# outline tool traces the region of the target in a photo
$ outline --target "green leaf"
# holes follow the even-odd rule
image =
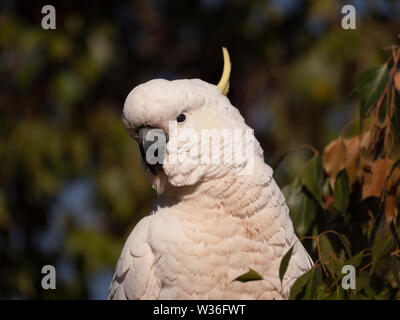
[[[309,300],[314,299],[317,293],[317,289],[318,287],[322,282],[322,277],[321,268],[319,267],[317,267],[313,269],[314,271],[310,280],[311,281],[308,281],[306,288],[306,292],[304,296],[304,299]]]
[[[287,268],[292,254],[294,246],[292,246],[284,256],[281,261],[280,266],[279,272],[280,280],[282,281],[283,278],[285,273],[286,273]]]
[[[391,235],[381,236],[378,233],[376,237],[375,237],[372,249],[373,261],[374,265],[383,257],[387,255],[393,247],[394,245],[394,241]]]
[[[327,234],[323,235],[325,236],[320,237],[319,243],[320,247],[321,259],[321,263],[323,262],[325,266],[329,271],[332,274],[337,274],[340,269],[340,267],[336,258],[336,254],[331,242],[331,241]]]
[[[378,227],[376,231],[372,246],[373,269],[379,268],[382,265],[380,260],[388,254],[394,246],[395,242],[392,236],[390,228],[386,221],[384,214],[380,219]]]
[[[318,203],[322,203],[322,186],[321,188],[323,175],[322,159],[318,156],[315,156],[307,163],[302,172],[302,183],[310,192]]]
[[[362,251],[352,257],[344,263],[342,267],[345,265],[350,265],[357,269],[361,262],[363,257],[364,251]],[[338,280],[341,280],[346,274],[341,272],[341,270],[338,270],[337,274]]]
[[[356,278],[356,290],[358,293],[362,291],[364,291],[367,295],[366,288],[368,288],[371,286],[370,281],[370,275],[367,273],[369,272],[363,271],[365,272],[361,272]]]
[[[388,81],[388,67],[386,63],[380,67],[373,68],[368,70],[361,74],[354,89],[354,90],[360,94],[361,101],[360,108],[360,119],[362,120],[369,110],[379,99],[383,92]]]
[[[349,240],[345,235],[340,233],[336,233],[336,234],[343,245],[345,249],[348,256],[348,257],[352,257],[351,244]]]
[[[364,291],[370,300],[375,298],[373,297],[375,297],[377,293],[376,289],[372,286],[371,287],[371,283],[369,283],[369,285],[364,287]]]
[[[336,293],[336,300],[344,300],[346,299],[346,295],[344,290],[339,286],[337,286]]]
[[[290,292],[290,296],[289,299],[292,300],[298,299],[300,295],[305,287],[312,278],[314,274],[315,270],[315,267],[305,273],[297,279],[291,288]]]
[[[247,273],[243,274],[232,281],[236,281],[245,282],[254,281],[263,280],[263,279],[257,272],[252,269],[249,269],[249,271]]]
[[[317,287],[317,292],[316,290],[317,295],[317,299],[320,300],[331,300],[332,298],[332,293],[326,285],[321,285]]]
[[[341,170],[338,174],[335,182],[334,193],[333,193],[335,201],[334,202],[334,206],[341,214],[345,215],[348,206],[350,193],[350,185],[348,176],[346,170],[344,169],[345,170]]]
[[[397,257],[393,256],[390,258],[389,267],[392,273],[398,287],[399,289],[400,287],[400,261]]]
[[[360,252],[349,259],[346,264],[354,266],[354,268],[357,268],[360,264],[362,260],[364,252],[362,251]]]
[[[315,203],[308,195],[304,193],[302,186],[298,186],[293,188],[290,194],[287,198],[287,203],[289,207],[290,211],[290,216],[293,222],[295,230],[300,237],[305,236],[315,218],[317,210],[317,207]]]

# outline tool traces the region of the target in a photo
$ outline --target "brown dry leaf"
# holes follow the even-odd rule
[[[392,189],[393,187],[395,191],[399,186],[400,182],[400,170],[398,167],[394,169],[388,182],[388,190]]]
[[[395,78],[394,76],[394,81],[396,89],[400,92],[400,72],[396,73]]]
[[[361,147],[365,148],[369,148],[368,147],[371,141],[371,131],[367,131],[361,134]]]
[[[339,171],[345,168],[346,160],[346,148],[344,144],[341,135],[338,139],[333,141],[325,147],[323,155],[323,166],[326,172],[329,176],[331,187],[334,188],[335,179]]]
[[[398,212],[398,208],[397,208],[395,196],[391,195],[390,195],[386,198],[385,205],[385,213],[386,219],[388,224],[389,223],[394,220],[395,222],[397,217]]]
[[[372,163],[370,172],[366,173],[364,176],[364,182],[362,192],[362,199],[364,199],[371,196],[380,197],[384,186],[385,180],[389,173],[391,169],[393,164],[392,160],[388,158],[378,159]]]
[[[361,149],[364,148],[364,149],[370,144],[371,135],[369,130],[361,135],[361,139],[358,135],[348,139],[344,142],[346,151],[346,168],[349,178],[350,186],[355,182],[357,178],[362,178],[364,171],[364,167],[372,163],[367,159],[361,155]]]
[[[346,168],[349,179],[350,185],[352,185],[355,181],[357,177],[357,169],[359,165],[360,155],[360,141],[359,136],[356,136],[352,138],[345,141],[346,153]]]

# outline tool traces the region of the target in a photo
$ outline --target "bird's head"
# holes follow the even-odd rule
[[[238,110],[232,105],[226,96],[229,86],[230,63],[227,51],[223,47],[224,57],[224,71],[221,80],[217,86],[198,79],[186,79],[170,81],[162,79],[155,79],[137,86],[131,91],[126,99],[123,110],[123,122],[130,135],[138,141],[144,166],[153,186],[158,193],[162,193],[167,185],[178,187],[190,186],[234,172],[238,174],[248,174],[254,163],[254,156],[262,156],[262,151],[250,128],[246,125]]]

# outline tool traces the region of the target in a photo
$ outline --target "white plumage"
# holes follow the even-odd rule
[[[178,143],[176,150],[171,149],[168,142],[165,162],[162,170],[155,175],[147,170],[147,174],[158,194],[158,198],[151,213],[138,223],[126,241],[109,290],[109,299],[288,299],[290,287],[297,278],[312,267],[312,261],[295,234],[284,197],[272,176],[272,169],[263,161],[263,151],[255,139],[254,152],[254,167],[248,175],[238,175],[234,165],[188,164],[178,165],[168,160],[176,153],[186,153],[190,158],[192,145]],[[178,128],[190,127],[195,130],[232,128],[249,129],[238,111],[221,92],[218,87],[197,79],[168,81],[157,79],[138,86],[128,95],[124,107],[123,116],[125,125],[132,136],[136,136],[138,129],[143,126],[160,128],[169,136],[169,121],[174,121],[179,114],[185,113],[186,121],[178,124]],[[294,244],[294,250],[282,284],[279,278],[279,268],[282,257]],[[253,268],[264,280],[246,282],[232,281],[248,271]],[[226,145],[221,143],[221,150]]]

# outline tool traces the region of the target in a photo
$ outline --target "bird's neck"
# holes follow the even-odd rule
[[[252,215],[270,205],[273,197],[269,195],[269,186],[273,181],[271,168],[262,161],[257,168],[247,175],[238,175],[230,173],[218,179],[205,181],[193,186],[179,187],[168,186],[163,194],[158,198],[158,204],[166,206],[173,206],[177,205],[185,211],[189,210],[218,211],[235,216],[242,217]]]

